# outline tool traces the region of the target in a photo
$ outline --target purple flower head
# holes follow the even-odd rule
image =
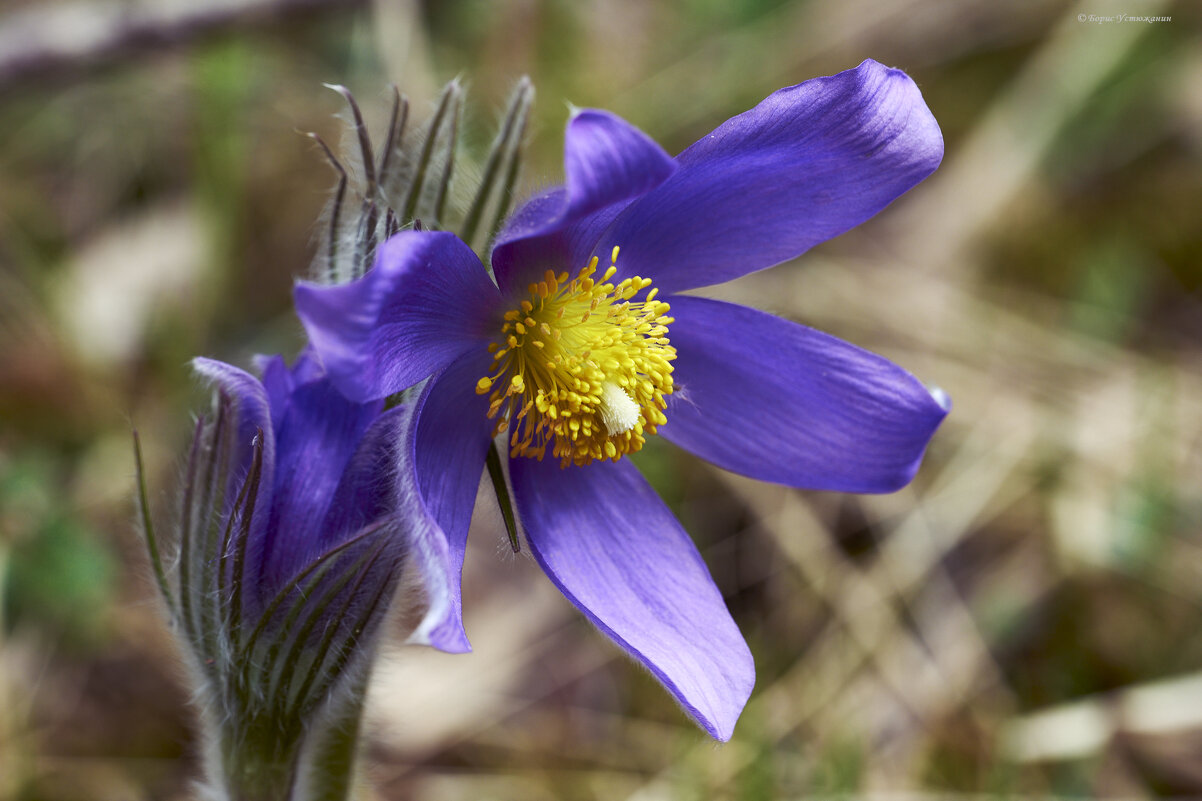
[[[173,617],[203,676],[220,725],[230,730],[222,739],[227,758],[250,749],[292,755],[304,738],[311,718],[363,663],[410,553],[393,474],[404,420],[401,410],[383,411],[383,401],[352,402],[339,392],[325,375],[318,361],[307,351],[290,370],[280,356],[261,360],[262,380],[219,360],[195,359],[194,368],[218,389],[215,415],[199,420],[187,470],[174,583],[160,577]]]
[[[308,565],[367,530],[396,529],[399,519],[394,494],[384,472],[395,458],[395,446],[390,440],[396,432],[399,414],[383,414],[383,401],[356,403],[347,400],[322,373],[320,364],[306,352],[290,370],[280,355],[261,360],[262,380],[230,365],[200,357],[193,362],[198,373],[212,381],[227,400],[226,413],[234,433],[227,471],[226,517],[235,516],[246,531],[233,545],[245,549],[244,616],[255,619]],[[254,508],[232,509],[257,456],[261,462]],[[394,558],[403,551],[398,533],[394,530],[389,550]]]
[[[428,643],[449,650],[465,650],[458,585],[468,525],[485,455],[494,436],[505,432],[514,496],[532,554],[552,581],[600,629],[653,672],[701,726],[717,739],[728,739],[755,681],[752,657],[693,543],[625,455],[656,433],[726,470],[790,486],[857,492],[890,492],[911,481],[930,438],[949,409],[901,367],[833,337],[753,309],[676,293],[724,281],[782,262],[868,219],[935,169],[942,157],[942,134],[908,76],[867,60],[856,69],[780,90],[672,158],[641,132],[610,113],[588,109],[574,114],[565,132],[565,186],[533,198],[512,216],[492,252],[493,283],[471,250],[449,233],[407,232],[388,240],[367,276],[343,287],[297,286],[296,305],[315,349],[338,388],[359,402],[385,396],[432,376],[408,414],[409,436],[401,478],[428,542],[446,544],[439,588],[445,614],[425,632]]]

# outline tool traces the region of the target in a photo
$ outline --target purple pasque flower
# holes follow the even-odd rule
[[[333,692],[365,664],[373,639],[412,551],[395,484],[386,477],[395,466],[405,418],[401,410],[385,411],[381,399],[360,403],[346,399],[325,376],[319,361],[306,351],[290,370],[279,356],[262,360],[262,380],[223,362],[198,357],[192,364],[198,373],[216,386],[218,401],[214,417],[199,420],[186,475],[174,591],[165,581],[164,590],[181,634],[206,682],[218,725],[225,770],[255,755],[294,760],[315,712],[343,693]]]
[[[432,376],[411,410],[407,480],[421,525],[446,538],[450,578],[435,596],[449,598],[446,616],[427,630],[427,642],[448,650],[465,650],[457,579],[482,464],[493,436],[506,431],[511,483],[531,552],[549,577],[592,622],[652,671],[711,736],[728,739],[755,680],[751,656],[689,536],[624,455],[656,433],[727,470],[789,486],[856,492],[889,492],[908,484],[948,407],[908,373],[884,359],[825,334],[750,308],[676,293],[728,280],[785,261],[871,217],[934,170],[942,158],[942,136],[914,83],[903,73],[866,60],[859,68],[780,90],[672,158],[641,132],[612,114],[589,109],[572,114],[565,138],[565,184],[526,203],[508,222],[491,255],[495,285],[470,249],[449,233],[406,232],[385,243],[372,271],[356,283],[335,287],[298,284],[294,299],[311,341],[336,385],[354,400],[383,397]]]

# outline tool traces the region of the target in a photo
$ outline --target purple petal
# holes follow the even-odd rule
[[[353,533],[371,525],[380,519],[397,514],[398,505],[394,477],[406,431],[408,418],[400,406],[382,413],[367,429],[343,472],[322,526],[322,548],[333,547]]]
[[[676,169],[673,160],[649,137],[617,116],[605,111],[581,109],[569,121],[565,136],[565,187],[542,195],[529,202],[513,216],[500,236],[492,258],[495,273],[502,290],[522,289],[530,281],[539,279],[546,269],[577,271],[588,261],[575,262],[588,254],[601,230],[586,224],[584,233],[577,228],[597,211],[645,193],[664,181]]]
[[[269,357],[260,355],[254,358],[256,368],[262,377],[261,382],[267,394],[271,416],[273,431],[278,431],[288,404],[289,398],[295,386],[295,381],[282,356],[278,355]]]
[[[382,411],[382,401],[360,404],[348,401],[327,379],[299,386],[291,394],[278,430],[271,516],[258,573],[265,585],[275,587],[300,569],[341,535],[353,532],[359,526],[347,522],[347,527],[336,532],[323,526],[345,470],[368,428]]]
[[[444,367],[471,347],[499,330],[499,296],[480,261],[470,249],[451,233],[406,231],[396,235],[382,245],[373,268],[363,278],[346,285],[328,286],[299,282],[294,291],[297,312],[330,378],[346,396],[358,402],[383,397],[409,387]]]
[[[234,462],[231,466],[230,480],[233,491],[228,493],[232,498],[248,472],[252,457],[254,439],[261,431],[264,437],[262,475],[270,476],[274,467],[276,450],[268,394],[258,379],[237,367],[212,359],[199,357],[192,360],[193,369],[200,375],[218,386],[231,400],[236,417]],[[272,494],[261,489],[259,495],[259,506]],[[266,523],[265,515],[259,520]]]
[[[200,375],[218,386],[230,399],[235,418],[233,446],[223,514],[228,515],[247,476],[252,462],[254,439],[261,435],[263,439],[261,478],[251,523],[247,555],[249,575],[258,575],[257,570],[262,561],[263,546],[273,503],[272,477],[275,473],[277,442],[273,426],[267,391],[255,377],[240,369],[219,361],[201,357],[192,360],[193,369]]]
[[[695,547],[674,517],[629,461],[593,463],[585,467],[560,468],[557,461],[516,458],[509,462],[515,495],[532,553],[552,581],[594,624],[651,670],[701,726],[717,739],[727,741],[755,682],[752,657]]]
[[[404,451],[400,467],[401,505],[412,528],[415,551],[423,568],[430,609],[410,640],[453,652],[471,650],[463,627],[460,582],[469,526],[494,422],[487,418],[488,396],[475,394],[476,380],[486,374],[492,358],[482,347],[451,364],[443,373],[432,379],[415,405],[410,422],[409,447]]]
[[[378,533],[367,537],[360,546],[353,546],[339,559],[354,561],[383,538],[381,558],[361,585],[359,594],[365,600],[373,596],[381,584],[393,580],[399,569],[422,570],[421,560],[411,558],[414,549],[407,533],[410,527],[400,510],[396,476],[399,454],[402,449],[409,419],[406,408],[398,407],[382,413],[367,429],[342,475],[323,522],[317,548],[311,558],[338,546],[366,531],[377,529]],[[310,561],[298,562],[298,569]]]
[[[618,277],[635,274],[652,277],[662,293],[715,284],[785,261],[867,220],[932,172],[943,157],[942,133],[910,77],[868,59],[857,68],[778,91],[747,112],[729,120],[678,156],[679,170],[659,187],[628,206],[594,251],[604,260],[614,245],[621,246]]]
[[[326,372],[323,364],[310,345],[306,345],[301,351],[290,370],[294,386],[299,386],[315,382],[326,378]]]
[[[675,169],[672,159],[648,136],[616,115],[603,110],[583,109],[572,115],[566,131],[564,160],[568,206],[566,211],[573,216],[581,216],[617,202],[649,191],[668,177]]]
[[[658,430],[667,439],[721,467],[754,478],[798,487],[855,492],[891,492],[907,484],[915,474],[929,440],[949,410],[909,373],[885,359],[823,333],[746,307],[696,297],[674,296],[670,299],[674,321],[668,334],[678,353],[674,374],[677,390],[668,398],[667,423]]]
[[[325,373],[320,361],[313,353],[311,347],[307,347],[299,354],[292,368],[288,367],[283,357],[279,355],[269,356],[259,354],[253,357],[253,362],[261,377],[261,382],[266,390],[270,406],[273,429],[278,432],[292,394],[298,386],[312,383],[325,379]]]

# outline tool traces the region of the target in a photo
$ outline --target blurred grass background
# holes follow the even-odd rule
[[[482,156],[509,89],[525,73],[539,89],[523,191],[558,181],[566,102],[616,110],[675,152],[776,88],[875,58],[911,73],[943,128],[948,153],[938,173],[872,221],[790,264],[708,291],[808,323],[886,355],[950,394],[956,404],[913,487],[886,497],[798,492],[731,477],[655,442],[638,460],[694,535],[757,659],[758,685],[731,743],[717,748],[686,720],[655,682],[590,629],[525,556],[509,556],[492,503],[480,502],[464,583],[471,656],[387,647],[369,703],[366,799],[641,799],[1187,797],[1202,793],[1202,7],[1190,0],[813,1],[465,0],[223,0],[219,3],[8,1],[0,15],[0,800],[187,799],[198,768],[194,719],[133,526],[130,424],[140,429],[159,506],[168,505],[192,411],[204,401],[186,366],[195,353],[244,363],[252,352],[294,352],[302,338],[289,309],[291,280],[309,269],[316,218],[333,178],[303,129],[338,140],[340,100],[322,81],[350,85],[379,131],[392,81],[426,114],[439,85],[458,74],[470,89],[463,163]],[[1088,21],[1113,14],[1171,16],[1156,24]]]

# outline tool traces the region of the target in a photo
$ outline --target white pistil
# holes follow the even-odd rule
[[[640,419],[639,407],[622,388],[612,382],[607,381],[602,384],[600,403],[598,412],[602,422],[610,436],[615,436],[631,430]]]

